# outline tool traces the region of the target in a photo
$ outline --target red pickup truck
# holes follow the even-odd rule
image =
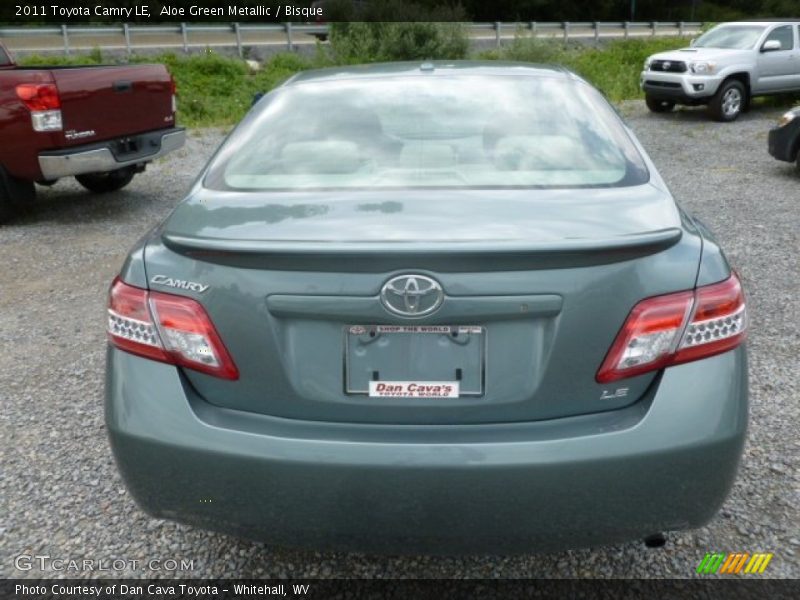
[[[95,66],[28,68],[18,66],[0,43],[0,223],[10,218],[19,207],[34,197],[36,183],[49,186],[61,177],[74,176],[81,185],[93,192],[107,192],[121,189],[149,162],[181,147],[185,141],[185,130],[175,126],[175,84],[164,65]]]

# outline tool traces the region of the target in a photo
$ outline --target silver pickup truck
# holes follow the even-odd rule
[[[770,21],[725,23],[711,29],[695,40],[689,48],[655,54],[646,59],[641,76],[641,86],[645,94],[648,108],[655,112],[668,112],[677,104],[690,105],[707,105],[711,116],[718,121],[734,121],[742,111],[747,109],[750,99],[755,96],[800,91],[800,20]]]

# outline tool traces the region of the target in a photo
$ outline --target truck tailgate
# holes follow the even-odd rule
[[[107,66],[52,69],[52,74],[60,95],[64,132],[64,143],[68,146],[105,140],[174,126],[174,118],[172,97],[174,89],[171,77],[163,65],[133,65],[129,66]]]

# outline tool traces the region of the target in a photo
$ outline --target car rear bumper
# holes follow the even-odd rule
[[[744,347],[712,358],[667,369],[644,398],[625,409],[533,423],[474,426],[375,426],[292,421],[218,408],[195,396],[176,368],[142,359],[109,347],[106,398],[106,419],[112,449],[127,487],[142,508],[152,515],[282,545],[388,553],[516,553],[612,543],[642,537],[656,532],[700,526],[710,520],[722,504],[734,480],[745,437],[747,418],[747,367]]]
[[[152,161],[182,147],[185,142],[185,130],[181,128],[171,128],[169,129],[129,136],[125,138],[53,151],[40,152],[38,159],[42,177],[46,180],[53,180],[63,177],[91,173],[107,172]]]
[[[643,91],[649,96],[659,99],[671,100],[679,103],[690,104],[701,104],[709,101],[716,92],[722,80],[720,77],[713,77],[683,73],[669,73],[646,71],[642,71],[640,77],[640,84]]]

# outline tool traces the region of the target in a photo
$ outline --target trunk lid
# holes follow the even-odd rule
[[[605,386],[594,382],[597,370],[632,306],[642,298],[694,287],[700,255],[700,239],[685,228],[670,195],[651,185],[630,188],[577,190],[408,191],[244,194],[201,190],[178,207],[146,251],[147,272],[153,289],[195,297],[206,307],[242,375],[238,381],[225,381],[187,370],[186,376],[206,401],[223,407],[297,419],[373,423],[434,424],[520,422],[610,410],[635,402],[655,379],[653,373]],[[420,318],[399,317],[382,304],[381,291],[391,278],[408,275],[431,278],[443,287],[442,308]],[[387,379],[461,380],[463,393],[459,398],[375,398],[362,393],[377,369]],[[448,330],[393,336],[386,327],[459,327],[466,337],[459,339]],[[203,293],[164,284],[172,279],[210,286]]]

